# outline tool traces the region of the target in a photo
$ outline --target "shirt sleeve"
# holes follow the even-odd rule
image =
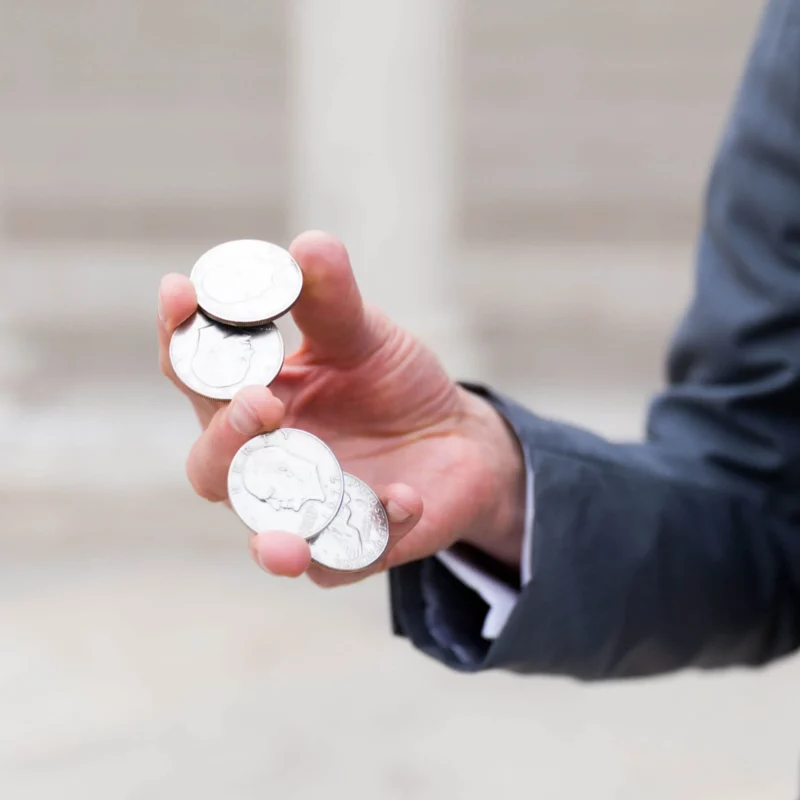
[[[438,560],[462,583],[478,595],[488,607],[480,635],[487,641],[493,641],[501,634],[520,596],[520,591],[474,564],[454,549],[448,549],[437,554]],[[520,585],[522,589],[531,580],[531,558],[534,521],[534,475],[528,449],[520,439],[525,460],[526,480],[526,503],[521,554]],[[513,431],[514,427],[507,417],[504,418]],[[518,440],[520,435],[515,430]]]

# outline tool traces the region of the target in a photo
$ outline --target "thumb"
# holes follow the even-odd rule
[[[290,246],[290,253],[303,271],[303,290],[292,310],[294,320],[304,337],[304,346],[315,354],[338,361],[360,360],[380,346],[381,339],[375,321],[367,313],[344,245],[335,237],[319,231],[311,231],[298,236]]]

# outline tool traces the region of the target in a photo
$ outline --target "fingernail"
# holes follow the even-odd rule
[[[263,560],[262,554],[258,551],[257,558],[258,562],[263,571],[269,574],[274,576],[276,574],[267,567]]]
[[[158,317],[162,323],[166,323],[166,318],[164,310],[162,298],[159,293],[158,304]]]
[[[386,505],[386,509],[390,522],[395,523],[401,523],[407,521],[411,516],[411,512],[401,506],[393,500],[389,500]]]
[[[237,432],[244,436],[253,436],[258,433],[261,428],[261,423],[259,418],[248,403],[244,399],[238,398],[234,398],[229,407],[228,418],[231,425]]]

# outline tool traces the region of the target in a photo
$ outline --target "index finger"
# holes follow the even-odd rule
[[[168,274],[162,278],[159,289],[158,304],[158,326],[159,342],[162,352],[168,353],[171,337],[176,329],[197,310],[197,301],[195,289],[188,277],[178,274]]]
[[[159,364],[162,374],[170,380],[183,394],[189,398],[202,427],[206,428],[221,406],[195,394],[188,389],[175,373],[170,358],[170,343],[175,330],[197,311],[197,301],[195,289],[189,278],[180,274],[168,274],[162,280],[159,288],[157,325],[159,344]]]
[[[159,288],[157,325],[159,344],[159,366],[162,373],[183,393],[191,397],[194,404],[195,399],[175,373],[170,357],[170,343],[175,330],[197,310],[197,300],[194,286],[187,277],[179,274],[168,274],[162,280]]]

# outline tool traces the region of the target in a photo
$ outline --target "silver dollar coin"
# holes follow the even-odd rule
[[[318,564],[337,571],[357,571],[365,569],[379,560],[386,550],[389,540],[389,524],[386,512],[378,497],[368,485],[348,473],[344,473],[344,498],[337,516],[320,535],[310,543],[312,558]]]
[[[326,527],[337,515],[344,496],[342,469],[332,451],[316,437],[304,431],[286,428],[256,437],[244,445],[233,458],[228,477],[228,492],[232,507],[244,523],[254,532],[285,531],[311,539]]]
[[[190,277],[196,289],[199,307],[208,317],[233,326],[247,326],[260,325],[276,319],[289,311],[297,300],[302,288],[303,278],[301,270],[288,251],[274,244],[256,240],[238,240],[219,245],[206,252],[195,264]]]
[[[197,312],[175,331],[170,343],[170,358],[174,371],[184,384],[194,392],[210,399],[225,401],[231,400],[240,389],[249,385],[268,386],[280,372],[284,359],[284,347],[282,337],[276,326],[270,324],[257,328],[245,330],[222,326]]]

